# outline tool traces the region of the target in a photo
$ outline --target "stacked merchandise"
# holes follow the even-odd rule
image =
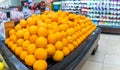
[[[81,1],[83,0],[79,1],[75,0],[77,1],[62,1],[62,10],[64,11],[68,11],[72,12],[86,15],[94,21],[94,23],[96,23],[98,25],[113,26],[120,26],[120,3],[119,3],[120,1],[118,0],[93,0],[95,1],[91,0],[87,1],[88,0]]]
[[[9,35],[8,39],[7,37],[5,42],[10,50],[17,56],[18,56],[20,60],[26,64],[28,66],[29,66],[35,70],[46,70],[48,66],[47,59],[51,58],[52,59],[57,62],[61,61],[77,48],[96,28],[96,27],[93,22],[89,19],[82,15],[76,15],[72,13],[67,12],[63,12],[60,10],[57,12],[49,11],[51,12],[46,11],[42,14],[34,15],[36,14],[34,14],[26,20],[22,19],[14,28],[9,30]]]

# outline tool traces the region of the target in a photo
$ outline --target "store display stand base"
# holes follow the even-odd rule
[[[101,27],[102,33],[109,34],[116,34],[120,35],[120,26],[107,26],[99,25],[100,29]]]
[[[55,62],[50,60],[48,63],[48,70],[80,70],[88,58],[91,54],[93,51],[94,55],[98,46],[98,42],[100,38],[101,29],[99,28],[97,28],[90,36],[89,35],[87,39],[83,41],[81,45],[78,46],[80,47],[78,47],[70,54],[66,57],[60,62]],[[10,49],[9,51],[9,47],[8,49],[7,47],[4,43],[4,41],[0,40],[0,51],[2,51],[2,54],[8,65],[10,69],[11,70],[33,70],[31,69],[33,68],[28,66],[15,55],[14,55],[13,51],[12,53]]]

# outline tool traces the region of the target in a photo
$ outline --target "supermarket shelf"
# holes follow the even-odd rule
[[[82,66],[85,62],[87,58],[92,52],[97,45],[98,45],[98,41],[100,36],[101,30],[102,29],[98,28],[82,43],[82,44],[70,54],[66,57],[60,62],[54,62],[53,60],[49,60],[48,58],[47,62],[48,60],[48,70],[63,70],[61,69],[66,70],[71,70],[75,69],[77,65],[78,65]],[[23,64],[25,63],[23,62],[9,50],[4,43],[4,41],[0,41],[0,49],[3,53],[5,59],[6,57],[6,62],[8,62],[8,65],[12,65],[10,67],[11,70],[32,70],[32,68],[27,66],[28,65]]]
[[[120,34],[120,26],[109,26],[101,25],[97,25],[101,28],[102,32],[102,33],[115,34]]]

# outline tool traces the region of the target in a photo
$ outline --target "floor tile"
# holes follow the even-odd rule
[[[109,64],[120,65],[120,56],[114,55],[105,55],[104,65],[105,64]]]
[[[102,70],[120,70],[120,66],[116,65],[104,64]]]
[[[89,61],[87,61],[83,67],[82,70],[101,70],[102,68],[102,63],[95,62]]]

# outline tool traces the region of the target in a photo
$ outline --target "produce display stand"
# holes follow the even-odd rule
[[[88,56],[90,56],[93,51],[93,55],[94,54],[98,46],[98,42],[100,38],[101,29],[100,28],[96,28],[96,29],[92,34],[91,32],[91,36],[90,34],[87,39],[82,42],[81,45],[80,44],[78,48],[77,48],[67,56],[60,62],[56,62],[51,59],[49,59],[47,60],[48,64],[48,70],[71,70],[75,69],[76,70],[80,70],[82,66],[82,64],[83,66],[86,60],[87,60]],[[14,52],[10,52],[12,51],[8,49],[3,40],[0,40],[0,51],[2,51],[2,55],[6,61],[10,69],[11,70],[32,70],[32,68],[26,65],[25,64],[24,62],[20,60],[17,56],[12,53]]]
[[[101,27],[102,33],[103,33],[116,34],[120,34],[120,26],[109,26],[99,25],[100,29]]]

